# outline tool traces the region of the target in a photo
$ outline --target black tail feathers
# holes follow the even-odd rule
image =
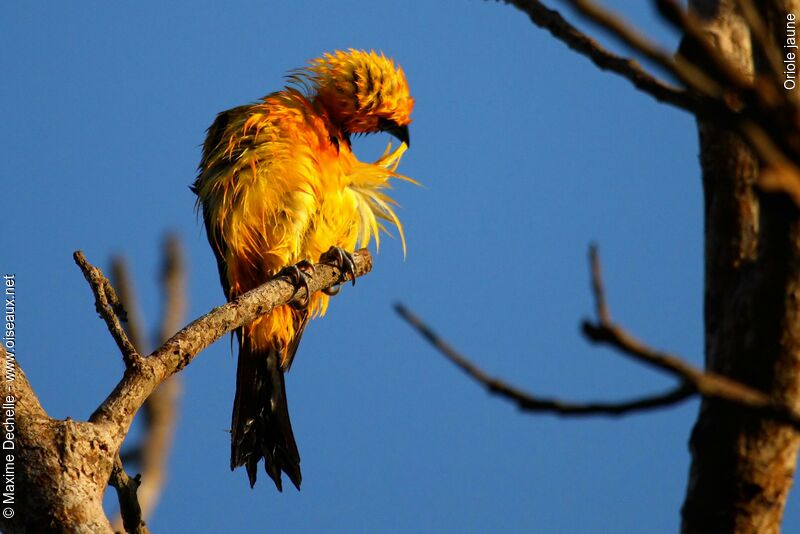
[[[274,350],[256,351],[245,337],[241,342],[237,370],[236,391],[232,417],[231,470],[245,464],[251,487],[256,483],[258,462],[264,457],[266,472],[274,482],[278,490],[282,492],[282,472],[285,472],[299,491],[301,482],[300,457],[291,427],[285,390],[284,373],[280,364],[280,353]]]

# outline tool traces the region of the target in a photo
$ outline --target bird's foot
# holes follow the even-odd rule
[[[320,257],[320,262],[335,267],[341,271],[341,282],[351,280],[354,286],[356,280],[355,265],[353,254],[339,247],[332,247]],[[325,294],[334,295],[339,292],[339,285],[331,289]]]
[[[302,260],[296,264],[286,267],[277,274],[293,285],[294,289],[293,298],[301,289],[305,289],[307,295],[301,300],[291,300],[290,305],[294,308],[300,310],[306,310],[310,302],[311,293],[308,284],[307,276],[312,276],[315,271],[314,266],[309,260]]]

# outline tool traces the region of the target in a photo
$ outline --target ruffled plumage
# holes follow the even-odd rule
[[[406,135],[413,103],[403,71],[391,60],[374,52],[351,50],[333,52],[311,61],[307,67],[291,72],[288,78],[294,86],[266,96],[259,102],[220,113],[208,131],[197,179],[193,186],[217,263],[226,297],[231,299],[265,282],[285,267],[305,259],[314,262],[333,245],[352,252],[358,246],[367,246],[373,238],[378,246],[380,231],[387,231],[386,224],[396,226],[405,252],[404,230],[394,210],[396,203],[387,195],[392,178],[415,182],[395,172],[407,147],[404,143],[393,149],[391,143],[377,162],[359,162],[350,148],[350,135],[385,130]],[[283,305],[239,330],[240,351],[233,425],[232,467],[246,464],[251,483],[255,482],[255,464],[264,456],[268,472],[280,489],[280,474],[283,470],[299,486],[299,458],[289,422],[283,391],[283,371],[289,368],[308,319],[326,313],[329,296],[315,293],[305,311]]]

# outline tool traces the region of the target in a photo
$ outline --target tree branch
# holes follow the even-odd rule
[[[554,413],[563,416],[579,416],[598,415],[617,416],[676,404],[693,395],[695,391],[690,387],[683,385],[664,393],[623,402],[613,403],[575,403],[554,399],[538,397],[514,387],[499,379],[490,376],[453,348],[441,338],[419,318],[398,302],[395,306],[396,312],[414,328],[441,353],[469,376],[485,387],[490,393],[498,395],[516,403],[521,410],[525,411]]]
[[[598,310],[605,309],[605,315],[598,313],[598,322],[583,321],[582,328],[584,333],[591,342],[607,344],[616,349],[621,353],[680,379],[705,397],[726,401],[755,411],[758,415],[783,422],[800,430],[800,414],[788,407],[774,401],[762,392],[736,381],[715,373],[702,371],[687,363],[678,357],[652,349],[636,339],[622,328],[612,322],[605,303],[605,294],[601,276],[601,266],[596,246],[591,246],[590,257],[593,293]]]
[[[722,95],[722,86],[719,80],[705,72],[697,66],[679,57],[675,58],[672,54],[659,47],[614,13],[600,6],[591,0],[564,0],[588,20],[606,30],[621,42],[633,50],[642,54],[672,74],[688,87],[697,91],[701,94],[717,98]],[[702,111],[695,108],[694,112]]]
[[[120,322],[118,314],[124,316],[124,311],[111,284],[100,269],[89,264],[81,251],[76,251],[73,255],[74,260],[83,273],[95,297],[95,303],[96,311],[106,323],[108,329],[122,353],[124,363],[128,369],[142,362],[142,358],[128,337]]]
[[[124,469],[119,456],[116,456],[109,480],[109,484],[116,489],[120,507],[120,512],[125,530],[128,534],[149,534],[149,531],[142,517],[142,513],[137,496],[137,490],[140,485],[140,476],[138,475],[132,479],[128,476]]]
[[[571,49],[591,60],[598,68],[612,72],[628,80],[638,89],[659,101],[693,113],[697,112],[699,105],[696,97],[684,90],[663,82],[647,71],[636,60],[611,53],[595,40],[572,25],[557,11],[550,9],[537,0],[504,0],[528,15],[533,24],[548,31],[557,39],[561,41]]]
[[[583,321],[582,326],[585,335],[591,342],[608,344],[623,354],[680,379],[680,385],[669,392],[620,403],[601,403],[579,404],[538,397],[518,389],[499,379],[490,376],[450,346],[417,317],[401,304],[395,304],[395,311],[449,360],[490,391],[518,404],[520,408],[528,411],[549,412],[565,415],[616,415],[675,404],[697,393],[705,397],[728,402],[750,410],[763,417],[785,423],[800,431],[800,413],[771,399],[764,393],[741,383],[718,374],[702,371],[684,362],[681,358],[649,348],[611,321],[606,302],[599,258],[596,247],[592,246],[590,252],[592,286],[599,322]]]
[[[282,277],[277,277],[197,319],[173,336],[147,358],[143,358],[140,364],[127,368],[122,379],[108,397],[90,417],[90,422],[107,428],[112,434],[114,443],[119,447],[137,411],[159,384],[189,364],[199,352],[224,335],[264,314],[268,313],[275,307],[306,297],[306,289],[297,290]],[[343,274],[339,268],[325,264],[316,264],[313,276],[308,277],[308,286],[311,293],[342,283]],[[365,248],[354,253],[355,273],[358,278],[372,269],[372,257]],[[113,321],[108,327],[113,332]]]
[[[798,107],[787,91],[781,91],[779,85],[768,83],[753,83],[720,56],[704,34],[698,20],[673,0],[655,0],[656,4],[665,19],[692,38],[699,47],[707,63],[701,68],[680,54],[674,56],[659,47],[615,14],[590,0],[564,0],[587,19],[608,31],[625,45],[653,61],[683,83],[688,89],[684,90],[667,85],[642,68],[635,60],[610,53],[593,39],[569,24],[557,11],[547,8],[539,0],[503,0],[526,13],[534,24],[545,29],[572,49],[589,58],[602,70],[609,70],[629,80],[640,90],[661,101],[690,112],[701,118],[710,119],[723,126],[738,130],[764,161],[776,166],[793,169],[792,175],[800,175],[800,169],[793,163],[800,154],[800,139],[792,122],[798,113]],[[750,0],[738,0],[749,23],[755,23],[754,32],[763,34],[763,23],[754,11]],[[769,65],[776,63],[775,47],[765,49]],[[792,190],[800,187],[793,183],[789,188],[769,189],[773,191],[786,192],[793,199]],[[766,44],[769,37],[762,35],[761,39]]]
[[[700,20],[673,0],[656,0],[655,4],[665,19],[688,37],[696,56],[688,59],[681,53],[674,57],[657,46],[612,12],[601,7],[591,0],[565,0],[589,20],[605,29],[630,48],[643,54],[671,73],[698,95],[698,104],[692,110],[698,118],[714,120],[718,125],[737,130],[763,160],[775,166],[794,169],[793,175],[800,175],[800,170],[794,163],[800,156],[800,138],[797,134],[796,121],[800,108],[790,92],[782,89],[779,75],[762,79],[750,72],[742,72],[725,59],[708,37]],[[762,23],[749,0],[737,0],[749,25]],[[768,63],[774,63],[776,53],[774,46],[768,49]],[[758,34],[759,28],[749,27],[750,31]]]

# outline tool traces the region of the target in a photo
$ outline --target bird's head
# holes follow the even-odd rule
[[[385,131],[393,135],[403,142],[409,144],[408,126],[411,121],[410,115],[414,105],[403,70],[383,54],[351,49],[326,54],[311,61],[309,66],[294,72],[288,77],[293,81],[303,85],[325,109],[333,121],[345,132],[349,134]]]

